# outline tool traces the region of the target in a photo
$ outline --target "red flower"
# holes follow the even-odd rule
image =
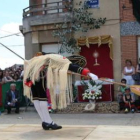
[[[90,92],[93,94],[96,92],[92,91]]]

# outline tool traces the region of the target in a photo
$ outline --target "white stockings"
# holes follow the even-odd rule
[[[51,118],[49,113],[47,103],[48,105],[47,101],[42,101],[34,100],[34,104],[35,108],[37,111],[42,121],[42,122],[51,123],[53,122]]]

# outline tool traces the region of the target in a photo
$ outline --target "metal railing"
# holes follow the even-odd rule
[[[24,9],[23,10],[23,17],[27,17],[39,15],[54,14],[66,12],[70,11],[71,6],[72,8],[71,4],[69,4],[66,6],[64,2],[65,1],[60,1],[58,2],[54,2],[43,4],[32,5]]]

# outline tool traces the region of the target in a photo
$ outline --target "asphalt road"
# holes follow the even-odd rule
[[[132,114],[133,113],[125,114],[100,114],[88,113],[85,113],[81,114],[51,114],[51,116],[54,121],[55,122],[62,125],[111,125],[136,126],[140,126],[140,113],[136,113]],[[28,109],[28,111],[27,112],[23,111],[19,114],[15,114],[13,111],[12,114],[8,115],[6,114],[8,113],[2,113],[0,116],[0,124],[40,124],[41,122],[41,121],[37,113],[34,109]]]

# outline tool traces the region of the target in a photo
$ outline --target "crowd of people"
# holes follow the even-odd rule
[[[4,70],[0,69],[0,84],[3,84],[9,82],[13,82],[22,81],[23,79],[23,66],[20,66],[16,68],[15,66],[7,68]]]
[[[118,93],[117,98],[119,103],[120,109],[120,110],[124,110],[125,113],[128,113],[130,110],[133,114],[136,110],[139,112],[140,112],[140,97],[131,92],[131,90],[129,86],[133,85],[135,84],[140,85],[140,65],[138,64],[135,69],[134,65],[133,67],[131,60],[127,59],[125,62],[125,66],[123,70],[123,79],[121,79],[121,83],[124,84],[130,85],[127,87],[128,86],[123,86],[123,85],[118,87]],[[137,81],[134,77],[136,75],[138,75]]]

